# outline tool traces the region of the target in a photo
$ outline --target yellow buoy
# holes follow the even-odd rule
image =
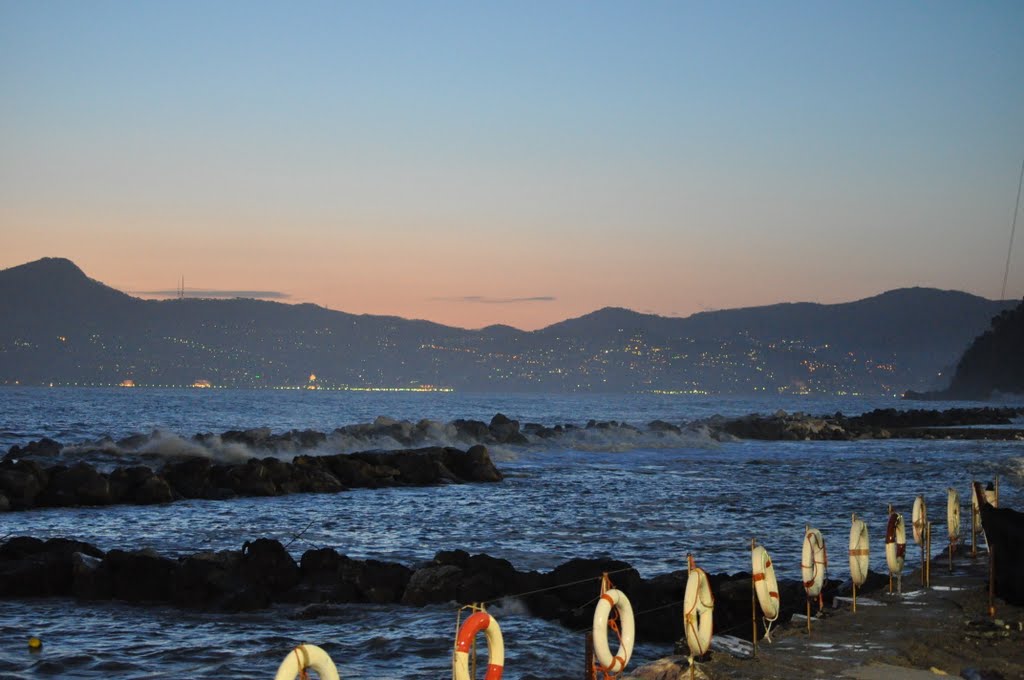
[[[40,651],[42,647],[42,641],[37,637],[34,636],[29,638],[28,642],[28,646],[31,651]]]

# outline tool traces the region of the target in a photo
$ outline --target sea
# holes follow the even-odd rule
[[[768,548],[780,579],[798,579],[804,526],[820,528],[832,557],[829,578],[848,578],[845,552],[853,513],[869,525],[872,569],[884,570],[884,529],[889,505],[909,515],[915,496],[924,495],[938,542],[944,537],[947,487],[959,489],[967,518],[970,482],[999,480],[1001,505],[1024,508],[1024,442],[975,440],[717,441],[699,426],[675,435],[646,433],[644,426],[655,419],[686,426],[711,417],[760,413],[857,414],[877,408],[946,408],[955,406],[1022,405],[1021,398],[987,405],[968,402],[925,404],[890,398],[811,396],[721,397],[659,394],[557,395],[185,389],[0,387],[0,448],[48,437],[63,443],[69,461],[90,448],[73,445],[156,432],[146,463],[189,449],[192,434],[265,427],[275,432],[310,429],[326,432],[379,418],[435,421],[440,445],[455,418],[489,421],[497,412],[524,423],[580,425],[574,436],[490,449],[506,480],[500,483],[353,490],[335,494],[179,502],[156,506],[45,509],[0,514],[0,536],[70,537],[91,542],[103,550],[151,548],[172,557],[208,550],[239,549],[244,541],[267,536],[284,542],[297,559],[309,548],[330,547],[345,555],[418,565],[441,550],[460,549],[507,559],[520,570],[550,570],[574,557],[608,556],[628,562],[647,578],[685,568],[688,554],[709,573],[749,571],[751,538]],[[343,679],[448,678],[459,612],[457,603],[419,607],[343,604],[321,618],[303,618],[294,604],[241,614],[66,599],[0,600],[0,678],[273,678],[280,662],[297,643],[318,644],[331,655]],[[514,596],[488,606],[504,632],[506,679],[582,677],[585,633],[531,616]],[[630,669],[672,653],[671,645],[637,640]],[[253,453],[234,446],[198,454],[237,460]],[[639,430],[584,428],[589,420],[629,423]],[[44,643],[38,652],[29,651],[28,640],[35,635]],[[333,452],[348,446],[335,438]]]

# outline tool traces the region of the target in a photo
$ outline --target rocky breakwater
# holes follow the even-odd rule
[[[173,605],[181,607],[231,611],[257,610],[276,604],[296,606],[292,617],[309,618],[332,613],[334,604],[365,603],[423,606],[431,603],[456,605],[516,598],[536,617],[557,621],[571,629],[589,628],[602,574],[608,574],[616,587],[628,595],[635,613],[638,639],[672,643],[684,637],[681,612],[687,572],[681,570],[644,580],[628,563],[606,558],[572,559],[548,572],[517,571],[508,560],[456,550],[438,552],[432,560],[411,567],[391,562],[352,559],[330,548],[308,549],[297,562],[278,541],[264,538],[245,543],[241,549],[168,557],[149,549],[104,551],[78,540],[60,538],[44,541],[30,537],[14,537],[0,545],[0,598],[56,596]],[[751,574],[710,575],[715,600],[714,625],[716,632],[750,637]],[[781,623],[804,610],[804,591],[799,581],[780,580]],[[839,581],[827,581],[824,593],[827,606],[840,588]],[[876,574],[870,582],[877,585],[886,581]]]
[[[418,449],[315,456],[298,454],[290,463],[274,457],[252,458],[237,464],[215,463],[206,457],[189,457],[168,462],[156,471],[145,465],[121,467],[105,472],[86,462],[45,466],[32,457],[7,456],[0,464],[0,510],[21,510],[39,507],[98,506],[117,504],[154,504],[189,498],[206,499],[225,499],[244,496],[273,496],[294,493],[333,493],[356,487],[418,486],[470,482],[497,482],[503,479],[484,446],[476,445],[465,451],[449,447],[430,447]]]
[[[837,440],[911,438],[935,439],[940,438],[1018,440],[1024,439],[1024,426],[1014,427],[1014,419],[1024,415],[1024,408],[1008,408],[982,407],[948,409],[943,411],[918,409],[879,409],[856,416],[845,416],[839,412],[832,415],[815,416],[799,412],[791,413],[780,411],[770,415],[754,414],[737,418],[716,416],[703,422],[713,436],[720,439],[723,435],[746,439],[779,441],[792,440]]]

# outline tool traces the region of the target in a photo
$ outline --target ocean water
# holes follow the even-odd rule
[[[868,522],[873,568],[884,566],[883,531],[888,503],[909,514],[915,495],[924,494],[939,537],[944,533],[946,487],[955,486],[966,500],[970,481],[1000,478],[1003,505],[1024,506],[1024,442],[886,440],[850,442],[716,442],[697,429],[672,438],[589,431],[575,437],[491,451],[507,479],[499,484],[351,491],[334,495],[301,495],[221,501],[186,501],[162,506],[52,509],[0,514],[0,535],[73,536],[105,549],[150,547],[170,556],[211,549],[239,548],[243,541],[265,536],[289,542],[296,557],[311,547],[331,547],[350,556],[417,564],[445,548],[508,558],[518,569],[549,570],[571,558],[607,555],[630,562],[646,578],[684,568],[688,552],[710,573],[749,570],[749,542],[754,536],[770,550],[779,578],[798,578],[804,525],[821,528],[833,557],[830,577],[847,577],[844,555],[852,512]],[[121,678],[272,678],[279,662],[296,643],[309,642],[323,646],[338,664],[342,678],[436,678],[449,676],[457,612],[455,604],[424,607],[345,605],[324,618],[297,619],[297,606],[277,606],[261,613],[229,614],[66,600],[0,600],[0,677]],[[524,422],[583,425],[589,420],[615,420],[641,426],[655,419],[683,425],[716,414],[730,416],[777,411],[854,414],[880,407],[934,407],[898,401],[844,398],[722,399],[656,395],[557,395],[403,394],[250,391],[5,388],[0,391],[0,443],[4,448],[47,436],[67,444],[159,431],[164,442],[188,439],[192,434],[265,426],[277,432],[306,428],[324,431],[385,416],[415,422],[425,417],[442,424],[461,417],[488,421],[497,411]],[[506,650],[506,679],[579,677],[583,663],[583,633],[531,617],[513,597],[490,608],[503,628]],[[672,652],[669,646],[639,642],[630,668]],[[26,640],[34,634],[44,641],[41,653],[29,653]]]

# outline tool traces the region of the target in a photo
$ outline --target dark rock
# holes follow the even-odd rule
[[[126,468],[118,468],[111,472],[108,479],[112,502],[117,502],[139,504],[154,504],[170,502],[174,499],[174,493],[166,480],[158,476],[147,466],[135,466]]]
[[[399,564],[381,562],[374,560],[367,560],[358,574],[357,586],[366,601],[374,603],[391,603],[400,602],[413,573],[411,569]]]
[[[457,419],[451,424],[455,427],[460,440],[472,443],[487,443],[494,440],[487,424],[476,420],[469,420]]]
[[[299,567],[294,560],[279,541],[261,538],[243,545],[239,575],[243,581],[251,586],[264,589],[269,593],[279,593],[289,590],[298,584],[300,576]]]
[[[444,451],[444,461],[447,469],[451,470],[461,480],[472,482],[498,482],[503,479],[503,475],[494,464],[486,447],[482,445],[475,445],[465,452],[448,447]]]
[[[210,479],[212,464],[208,458],[195,457],[166,464],[161,471],[161,475],[167,482],[173,492],[184,498],[213,498],[213,488]]]
[[[56,466],[49,471],[49,482],[37,499],[37,504],[51,506],[98,505],[108,505],[113,502],[107,477],[85,462],[79,462],[70,467]]]
[[[428,566],[417,570],[413,573],[406,587],[401,602],[407,605],[422,606],[429,603],[436,603],[456,601],[459,587],[463,580],[463,570],[457,566],[445,564],[445,565]]]
[[[656,432],[670,432],[676,434],[681,434],[682,431],[680,427],[660,420],[655,420],[648,423],[648,430]]]
[[[240,568],[242,556],[240,551],[219,551],[198,553],[182,559],[174,576],[172,591],[172,601],[180,606],[209,607],[234,593],[240,580]]]
[[[1021,567],[1024,562],[1024,513],[1007,508],[994,508],[986,503],[980,509],[982,525],[988,542],[992,548],[995,576],[994,582],[996,595],[1010,604],[1019,606],[1024,605],[1024,571]]]
[[[161,556],[151,549],[135,551],[112,550],[107,553],[98,570],[98,578],[108,578],[111,586],[113,598],[130,602],[170,602],[178,563],[170,559]]]
[[[281,495],[264,462],[256,459],[249,459],[242,465],[216,465],[211,468],[210,477],[212,485],[218,488],[230,490],[233,494],[241,496],[270,496]]]
[[[34,507],[36,499],[49,482],[49,475],[40,464],[34,461],[21,459],[15,462],[6,460],[0,463],[0,490],[9,500],[12,509],[24,509]]]

